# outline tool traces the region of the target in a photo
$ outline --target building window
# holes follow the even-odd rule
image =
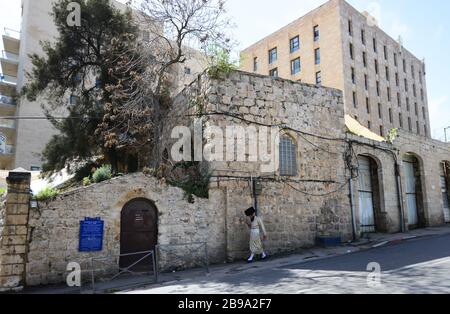
[[[397,53],[394,53],[394,65],[397,67],[398,66]]]
[[[353,94],[353,104],[356,109],[357,107],[357,96],[356,92],[353,92],[352,96]]]
[[[274,63],[277,59],[277,48],[272,48],[274,49],[269,50],[269,64],[270,64]]]
[[[423,89],[420,90],[421,96],[421,100],[424,101],[424,93]]]
[[[414,65],[411,65],[411,73],[414,80],[415,78],[415,72]]]
[[[428,136],[428,131],[426,123],[424,126],[424,135],[427,136]]]
[[[405,74],[406,72],[406,61],[407,60],[403,59],[403,70]]]
[[[387,46],[384,46],[384,56],[385,60],[388,60],[388,55]]]
[[[69,104],[72,105],[76,105],[79,99],[79,97],[75,95],[70,95],[69,100]]]
[[[269,71],[269,75],[272,77],[278,77],[278,68],[275,68]]]
[[[378,103],[378,114],[380,119],[382,119],[382,108],[381,103]]]
[[[384,137],[384,129],[382,125],[380,127],[380,136]]]
[[[364,77],[365,79],[365,90],[368,90],[368,77],[365,73]]]
[[[393,117],[392,110],[393,109],[389,108],[389,120],[392,125],[393,122]]]
[[[286,135],[282,135],[280,139],[280,150],[279,154],[280,168],[280,176],[297,176],[297,146],[294,140],[290,137]]]
[[[316,48],[318,49],[315,49],[315,64],[320,64],[320,48]]]
[[[390,87],[387,87],[387,96],[389,103],[391,100],[391,91]]]
[[[254,57],[253,62],[253,71],[256,72],[258,71],[258,58],[256,57]]]
[[[414,105],[415,107],[415,115],[418,116],[418,105],[416,101]]]
[[[404,82],[405,91],[408,92],[409,88],[408,87],[408,83],[406,78],[405,77]]]
[[[371,129],[371,121],[368,121],[368,129]]]
[[[366,97],[366,109],[368,114],[372,113],[371,112],[370,106],[370,102],[368,97]]]
[[[414,97],[417,97],[417,93],[416,86],[417,85],[413,84],[413,93]]]
[[[298,74],[301,70],[301,62],[300,58],[297,58],[291,61],[291,74],[293,75]]]
[[[399,87],[399,77],[398,73],[395,73],[396,86]]]
[[[319,26],[317,24],[315,27],[314,25],[313,31],[314,41],[317,42],[319,40],[320,36]]]
[[[189,67],[185,67],[184,71],[185,69],[185,74],[190,75],[191,73],[191,69]]]
[[[364,67],[367,67],[367,56],[366,52],[363,52],[363,63]]]
[[[363,45],[367,44],[366,43],[365,36],[365,30],[361,30],[361,40]]]
[[[401,107],[401,98],[400,93],[397,93],[397,102],[399,107]]]
[[[379,74],[378,60],[376,58],[374,62],[375,66],[375,70],[376,74]]]
[[[30,171],[41,171],[41,167],[37,166],[31,166],[30,169]]]
[[[410,106],[409,97],[406,97],[406,106],[408,113],[410,110]]]
[[[290,40],[290,52],[292,53],[298,51],[300,48],[300,41],[299,36],[297,36],[295,37]]]
[[[377,52],[377,45],[376,38],[373,38],[373,49],[376,54]]]
[[[426,120],[426,114],[425,107],[422,107],[422,115],[424,120]]]
[[[412,126],[411,119],[412,118],[408,117],[408,129],[411,133],[412,130]]]
[[[353,45],[351,42],[349,45],[350,57],[353,61],[354,59],[354,52]]]
[[[385,69],[386,75],[386,80],[389,81],[390,81],[390,76],[389,69],[386,65]]]
[[[423,72],[419,71],[419,80],[420,84],[423,84],[422,77],[422,73]]]
[[[356,84],[356,81],[355,70],[352,66],[351,71],[351,79],[353,84]]]
[[[416,121],[416,126],[417,134],[421,135],[420,134],[420,132],[419,121]]]
[[[348,20],[348,31],[350,36],[353,36],[353,28],[352,21],[350,20]]]
[[[399,125],[402,129],[403,127],[403,122],[402,113],[399,113]]]
[[[380,85],[378,81],[376,83],[377,96],[380,96]]]
[[[316,83],[317,85],[321,85],[322,84],[321,71],[317,71],[319,72],[316,72]]]

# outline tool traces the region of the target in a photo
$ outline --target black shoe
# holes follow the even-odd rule
[[[248,260],[247,258],[247,263],[250,264],[254,262],[253,258],[252,260]]]

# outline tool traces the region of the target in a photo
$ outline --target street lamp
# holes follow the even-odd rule
[[[448,142],[447,139],[447,130],[449,130],[450,128],[450,126],[446,128],[444,128],[445,142],[447,143]]]

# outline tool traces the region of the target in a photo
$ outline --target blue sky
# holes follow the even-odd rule
[[[443,141],[444,135],[443,127],[450,126],[450,78],[445,77],[450,71],[450,2],[445,0],[395,0],[349,0],[348,2],[361,11],[367,10],[377,17],[381,28],[394,38],[402,35],[404,46],[419,58],[425,58],[427,66],[427,78],[428,96],[432,136]],[[318,6],[326,2],[325,0],[228,0],[228,13],[236,25],[234,34],[239,43],[239,49],[244,48],[265,36],[280,28]],[[20,25],[20,0],[0,0],[0,26],[2,30],[5,26],[18,29]]]

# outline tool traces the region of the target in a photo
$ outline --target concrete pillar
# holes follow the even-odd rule
[[[7,180],[8,190],[5,204],[0,213],[0,291],[17,291],[22,289],[25,284],[25,273],[27,246],[27,236],[30,200],[30,193],[31,173],[10,172]]]

